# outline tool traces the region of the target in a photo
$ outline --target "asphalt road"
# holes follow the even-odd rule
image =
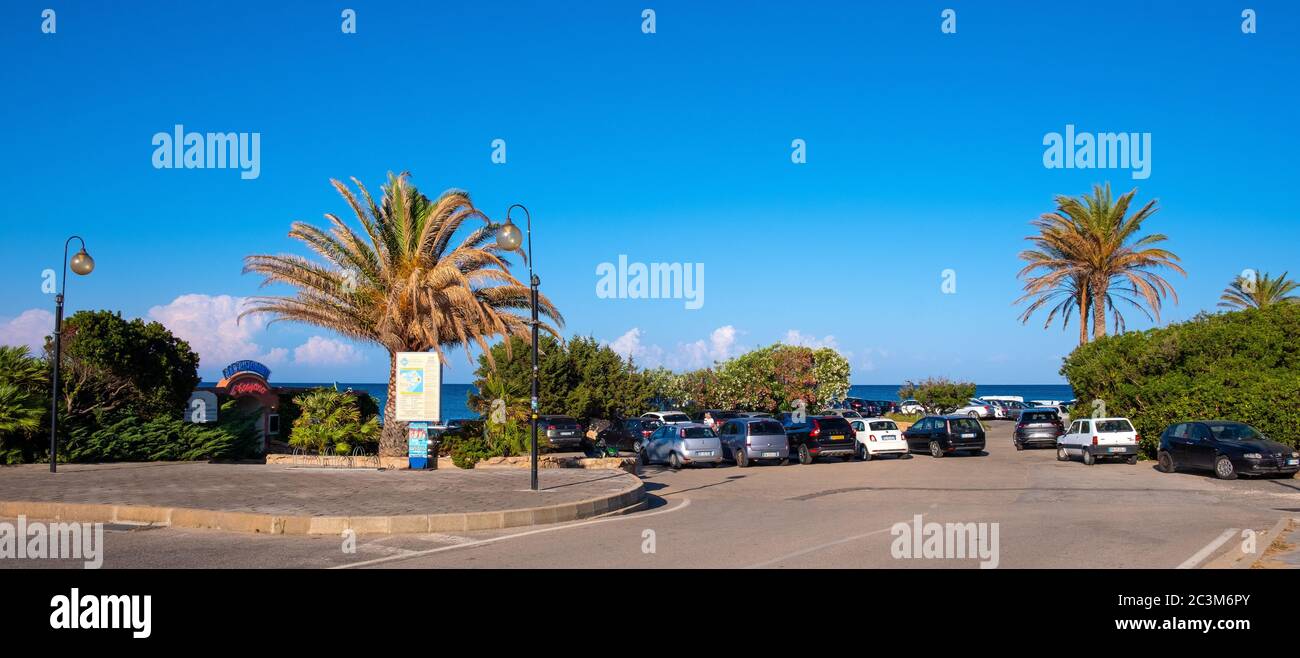
[[[1198,566],[1239,540],[1241,529],[1266,530],[1282,516],[1300,516],[1300,479],[1218,481],[1207,474],[1161,474],[1150,463],[1058,463],[1052,450],[1015,451],[1010,442],[1010,422],[993,422],[987,451],[979,456],[888,458],[864,463],[828,460],[809,465],[702,468],[676,472],[654,466],[642,474],[650,497],[645,509],[581,522],[452,535],[359,536],[353,549],[338,537],[264,536],[201,530],[115,526],[107,528],[104,567],[361,567],[416,568],[471,567],[972,568],[991,558],[899,558],[893,553],[895,523],[912,524],[916,514],[926,523],[985,524],[990,552],[993,524],[997,524],[997,568],[1102,568]],[[0,560],[0,567],[80,567],[80,562]]]

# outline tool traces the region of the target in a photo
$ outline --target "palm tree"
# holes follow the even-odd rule
[[[1026,286],[1026,296],[1020,299],[1037,298],[1043,305],[1056,298],[1060,313],[1076,308],[1084,315],[1091,311],[1094,339],[1106,336],[1106,313],[1112,313],[1117,332],[1125,328],[1124,318],[1115,301],[1126,302],[1158,322],[1164,297],[1169,296],[1177,303],[1177,295],[1172,285],[1153,270],[1164,267],[1185,275],[1185,271],[1177,264],[1178,256],[1156,245],[1168,239],[1163,233],[1137,237],[1143,223],[1157,212],[1156,200],[1150,201],[1131,216],[1128,211],[1137,190],[1132,190],[1114,200],[1109,186],[1095,185],[1092,193],[1077,198],[1061,195],[1056,198],[1057,211],[1043,215],[1033,223],[1041,233],[1027,238],[1038,243],[1041,249],[1023,252],[1020,257],[1031,262],[1020,275],[1042,268],[1048,272],[1030,279]],[[1061,297],[1072,290],[1077,299],[1061,308]],[[1081,343],[1087,332],[1081,325]]]
[[[301,222],[294,222],[288,235],[304,243],[326,262],[322,264],[297,255],[252,255],[245,258],[244,271],[264,275],[263,286],[281,282],[297,289],[293,296],[261,296],[252,298],[240,316],[267,313],[274,319],[299,322],[328,329],[353,339],[375,343],[387,349],[390,355],[388,394],[379,451],[386,456],[405,455],[405,425],[394,420],[396,400],[396,353],[407,351],[433,351],[444,357],[444,346],[464,346],[468,360],[471,346],[477,345],[492,361],[487,339],[514,335],[530,341],[530,321],[513,311],[530,309],[530,288],[513,278],[494,238],[496,226],[473,205],[467,192],[452,189],[432,201],[407,182],[408,174],[390,175],[378,205],[357,178],[351,179],[360,193],[360,200],[342,181],[330,180],[360,220],[365,240],[334,214],[325,214],[330,224],[329,231]],[[538,295],[539,312],[562,327],[564,318],[545,296]],[[485,222],[453,246],[453,237],[467,220],[477,218]],[[556,328],[541,320],[539,328],[555,336]]]
[[[1059,314],[1063,327],[1068,326],[1071,316],[1077,311],[1079,318],[1079,345],[1088,343],[1088,320],[1091,301],[1088,295],[1087,278],[1047,233],[1026,238],[1036,242],[1040,248],[1023,251],[1019,257],[1029,263],[1017,275],[1019,279],[1029,277],[1024,287],[1025,294],[1015,301],[1015,305],[1033,300],[1019,318],[1022,324],[1027,323],[1032,314],[1044,306],[1049,306],[1050,310],[1043,326],[1045,330]],[[1037,273],[1040,268],[1046,272]]]
[[[1288,279],[1289,272],[1284,272],[1279,278],[1273,278],[1266,272],[1261,275],[1255,275],[1252,271],[1250,276],[1238,276],[1225,290],[1217,306],[1235,310],[1242,310],[1250,308],[1261,308],[1282,303],[1300,303],[1300,297],[1290,294],[1300,286],[1297,282]]]
[[[48,374],[43,361],[30,355],[28,348],[21,346],[0,346],[0,444],[8,437],[20,438],[30,436],[40,429],[50,402],[43,387],[48,386]]]

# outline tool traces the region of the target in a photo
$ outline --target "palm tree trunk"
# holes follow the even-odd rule
[[[380,438],[380,444],[379,451],[381,456],[394,457],[404,457],[407,453],[407,423],[395,421],[397,393],[396,374],[397,369],[396,358],[396,353],[390,352],[390,371],[387,390],[387,398],[384,411],[384,420]]]
[[[1104,301],[1108,286],[1109,281],[1102,279],[1095,279],[1090,286],[1092,290],[1093,332],[1094,340],[1102,338],[1106,336],[1106,310]]]
[[[1088,343],[1088,326],[1089,310],[1088,287],[1081,282],[1078,286],[1078,296],[1080,337],[1079,344],[1084,345]]]

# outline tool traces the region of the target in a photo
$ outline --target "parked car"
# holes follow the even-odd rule
[[[1038,408],[1030,408],[1024,410],[1020,415],[1013,433],[1013,443],[1018,451],[1030,446],[1041,446],[1056,447],[1061,436],[1065,434],[1065,427],[1059,415],[1055,409]]]
[[[739,411],[740,417],[765,418],[773,419],[775,417],[770,413],[766,412],[750,411]]]
[[[1170,473],[1183,469],[1212,470],[1219,479],[1234,479],[1239,475],[1280,475],[1293,477],[1300,469],[1300,451],[1269,439],[1248,424],[1232,421],[1213,420],[1178,423],[1168,426],[1161,435],[1157,456],[1159,470]]]
[[[846,418],[855,419],[863,418],[862,414],[857,411],[850,409],[827,409],[820,412],[823,415],[834,415]]]
[[[908,399],[901,402],[898,406],[899,412],[905,414],[923,414],[927,413],[927,408],[918,401],[914,399]]]
[[[639,454],[644,443],[655,430],[663,424],[656,421],[637,418],[611,422],[608,426],[597,433],[592,447],[596,453],[606,454],[609,449],[632,452]]]
[[[1024,407],[1021,403],[1008,400],[986,400],[987,403],[992,405],[998,410],[997,418],[1012,420],[1018,419]]]
[[[1057,457],[1059,461],[1068,461],[1074,457],[1081,457],[1085,464],[1092,465],[1099,459],[1121,458],[1132,464],[1137,464],[1140,438],[1128,418],[1085,418],[1073,421],[1065,434],[1058,440]]]
[[[685,466],[700,464],[716,465],[722,461],[722,446],[717,434],[707,424],[689,423],[666,424],[656,429],[645,443],[640,454],[643,464],[667,463],[674,469],[679,469]]]
[[[811,464],[817,458],[823,456],[837,456],[847,460],[852,458],[854,454],[855,433],[848,420],[839,416],[827,415],[809,416],[804,423],[790,425],[785,428],[789,444],[789,449],[798,459],[801,464]]]
[[[887,418],[878,417],[865,419],[851,419],[850,424],[855,433],[855,453],[860,460],[869,461],[872,457],[891,454],[900,457],[906,457],[909,451],[902,432],[894,421]]]
[[[969,416],[952,414],[927,416],[919,420],[903,433],[909,451],[928,452],[932,457],[940,458],[949,453],[961,451],[978,454],[984,450],[986,443],[986,435],[982,425],[977,419]]]
[[[861,398],[849,397],[844,400],[840,407],[847,409],[851,409],[860,413],[865,417],[872,417],[879,416],[882,412],[875,402]]]
[[[724,459],[734,461],[738,467],[745,468],[755,461],[769,461],[776,465],[784,464],[789,457],[789,443],[784,427],[774,419],[757,417],[747,417],[728,420],[722,425],[719,434]]]
[[[664,424],[683,424],[692,422],[689,416],[683,412],[679,411],[656,411],[642,414],[641,419],[646,420],[654,420]]]
[[[992,419],[996,417],[996,411],[993,406],[976,400],[971,400],[968,405],[952,410],[951,415],[964,415],[974,419]]]
[[[888,400],[876,400],[875,403],[878,408],[881,415],[892,413],[900,413],[899,405],[897,402]]]
[[[579,448],[584,441],[583,429],[575,418],[563,415],[539,415],[538,420],[539,431],[543,431],[547,442],[552,448],[565,449]]]
[[[736,411],[712,410],[705,410],[693,414],[691,418],[692,422],[705,424],[718,431],[722,423],[728,420],[735,418],[740,417],[740,413]]]

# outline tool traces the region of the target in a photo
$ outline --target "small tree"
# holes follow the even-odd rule
[[[969,403],[976,391],[976,384],[968,382],[955,382],[946,378],[929,378],[919,383],[914,383],[909,380],[899,391],[900,399],[915,399],[928,409],[942,413],[946,413]]]
[[[300,395],[294,399],[300,410],[300,416],[294,420],[289,443],[298,447],[315,450],[319,454],[348,454],[354,447],[378,442],[379,430],[377,418],[373,417],[363,422],[355,398],[350,394],[329,389],[317,389]]]

